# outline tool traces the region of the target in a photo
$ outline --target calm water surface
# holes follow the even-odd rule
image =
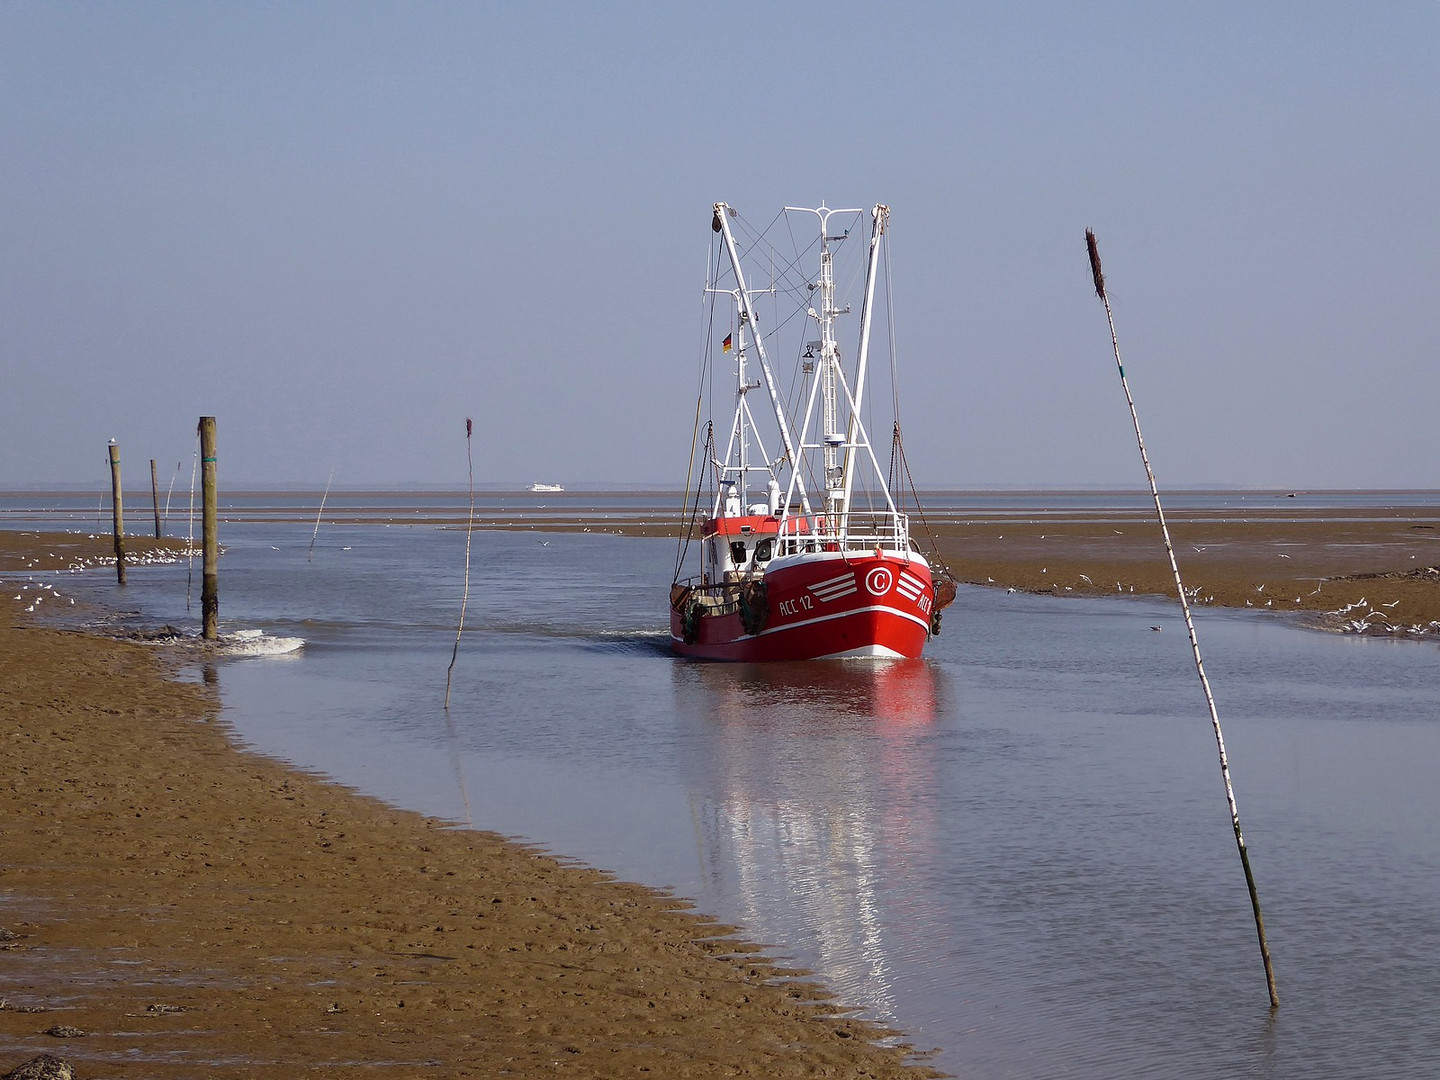
[[[1206,712],[1177,608],[1153,601],[1059,599],[965,589],[923,662],[726,666],[675,661],[667,653],[663,609],[673,563],[672,542],[592,534],[475,533],[469,610],[448,714],[441,708],[462,584],[464,534],[423,525],[325,526],[310,561],[311,526],[266,519],[228,527],[220,588],[224,623],[307,639],[298,655],[223,662],[216,672],[229,716],[244,742],[404,806],[513,835],[682,895],[826,979],[844,999],[902,1030],[959,1077],[1429,1077],[1440,1073],[1440,666],[1435,645],[1342,638],[1303,631],[1254,613],[1198,612],[1201,643],[1217,696],[1283,1001],[1272,1017]],[[186,620],[186,567],[137,569],[118,604],[147,622]],[[116,588],[94,573],[56,583],[116,603]]]

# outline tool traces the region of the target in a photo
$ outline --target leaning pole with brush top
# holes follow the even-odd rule
[[[1111,306],[1106,292],[1096,238],[1092,230],[1086,229],[1086,242],[1096,293],[1104,305],[1111,334],[1113,351],[1154,503],[1166,550],[1174,577],[1196,669],[1208,707],[1219,755],[1219,761],[1234,832],[1252,906],[1271,1007],[1276,1008],[1279,1002],[1261,909],[1235,800],[1221,726],[1215,702],[1203,665],[1197,636],[1157,487],[1143,439],[1136,409],[1121,359]]]
[[[198,424],[201,453],[202,505],[202,638],[207,641],[218,641],[218,554],[218,504],[216,482],[216,421],[214,417],[201,417]]]
[[[112,485],[112,518],[113,542],[117,565],[117,578],[120,585],[126,584],[126,573],[123,522],[123,504],[119,447],[112,438],[108,446]]]

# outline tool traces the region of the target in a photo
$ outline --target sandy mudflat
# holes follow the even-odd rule
[[[34,591],[15,587],[0,598],[0,762],[6,785],[0,848],[0,1048],[0,1074],[43,1051],[65,1057],[83,1077],[413,1077],[417,1076],[900,1077],[936,1074],[873,1042],[882,1031],[839,1014],[813,985],[795,982],[716,925],[662,894],[552,859],[490,834],[446,829],[444,823],[392,808],[235,748],[207,687],[167,680],[162,654],[149,647],[24,625]],[[0,533],[0,571],[13,575],[105,553],[104,543],[73,537],[52,561],[58,538]],[[86,1032],[70,1038],[45,1033],[58,1026]]]
[[[1199,511],[1167,514],[1178,565],[1193,606],[1247,607],[1283,614],[1316,628],[1401,637],[1440,637],[1440,506],[1341,513],[1286,507],[1264,514],[1250,513],[1244,518]],[[1159,527],[1153,516],[1085,514],[1034,521],[976,521],[938,525],[933,530],[942,555],[957,579],[972,583],[1062,595],[1178,595]]]

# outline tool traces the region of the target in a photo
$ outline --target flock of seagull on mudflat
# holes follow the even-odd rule
[[[28,593],[33,593],[23,611],[28,614],[34,614],[46,600],[57,602],[66,599],[71,606],[75,603],[74,597],[66,597],[52,584],[36,578],[35,574],[50,574],[79,573],[89,569],[116,566],[115,555],[95,555],[87,556],[71,555],[63,566],[46,565],[42,558],[30,558],[22,563],[20,569],[31,571],[31,575],[18,584],[19,592],[13,595],[13,601],[24,603]],[[187,557],[200,557],[201,551],[196,550],[152,551],[126,558],[126,566],[164,565],[176,563]],[[45,557],[52,560],[68,559],[58,552],[48,552]],[[94,533],[87,537],[92,540],[102,539]]]
[[[21,571],[31,571],[30,576],[18,584],[19,591],[13,597],[14,601],[24,603],[29,593],[29,602],[23,611],[33,615],[46,601],[57,602],[64,600],[74,606],[75,598],[63,596],[56,586],[35,576],[41,574],[79,573],[91,569],[116,566],[115,555],[66,556],[58,552],[48,552],[41,558],[30,558],[21,563]],[[264,630],[242,629],[222,634],[217,645],[186,634],[176,634],[168,627],[162,632],[140,634],[136,640],[161,644],[201,645],[228,655],[244,656],[277,655],[295,651],[304,645],[303,638],[271,637]],[[150,551],[126,558],[127,566],[167,565],[202,556],[200,549],[191,546],[171,551]],[[63,566],[45,565],[45,560],[67,560]],[[89,540],[101,539],[91,533]]]

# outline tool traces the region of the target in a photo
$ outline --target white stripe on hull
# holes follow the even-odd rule
[[[929,623],[920,617],[884,604],[877,604],[865,607],[853,608],[844,611],[818,616],[798,622],[765,629],[758,635],[745,635],[761,637],[802,628],[818,623],[840,619],[859,614],[883,611],[900,618],[906,619],[923,627],[929,632]]]

